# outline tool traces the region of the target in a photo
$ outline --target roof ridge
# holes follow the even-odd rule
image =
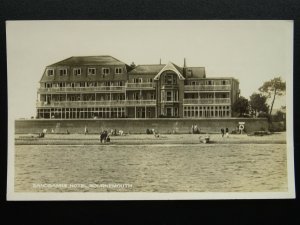
[[[74,57],[78,57],[76,58],[81,57],[81,58],[88,57],[110,57],[115,58],[110,55],[89,55],[81,56],[83,55],[79,56],[71,56],[70,58]]]
[[[139,64],[136,66],[157,66],[161,65],[162,66],[167,65],[165,64]]]
[[[74,57],[75,56],[70,56],[72,57],[69,57],[65,59],[58,61],[47,66],[50,66],[63,62],[68,60]]]
[[[72,56],[67,58],[48,65],[48,67],[51,67],[58,66],[66,64],[66,65],[79,63],[88,64],[89,62],[93,63],[97,63],[102,62],[113,64],[114,62],[117,66],[117,64],[123,64],[127,65],[127,64],[114,57],[110,55],[102,55],[78,56],[74,56],[74,55]]]

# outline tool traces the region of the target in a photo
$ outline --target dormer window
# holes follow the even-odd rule
[[[88,68],[88,75],[96,75],[96,68]]]
[[[122,74],[122,68],[115,68],[115,74]]]
[[[54,74],[54,69],[47,69],[47,75],[49,76],[53,76]]]
[[[67,69],[60,69],[59,71],[59,75],[62,76],[66,76],[67,74]]]
[[[108,68],[102,68],[102,73],[103,75],[107,75],[110,74],[110,69]]]
[[[81,75],[81,68],[74,68],[73,70],[73,74],[76,76]]]

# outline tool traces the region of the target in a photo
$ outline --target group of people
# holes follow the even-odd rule
[[[223,138],[225,134],[228,139],[229,135],[229,130],[226,126],[225,131],[224,128],[221,128],[221,134]]]
[[[101,143],[110,142],[110,138],[111,134],[112,136],[116,136],[118,135],[122,136],[124,132],[122,131],[124,130],[120,130],[117,132],[116,128],[114,131],[113,129],[109,132],[106,130],[105,130],[102,132],[100,132],[100,141]]]
[[[99,139],[100,137],[100,142],[102,143],[105,142],[103,143],[107,142],[111,142],[110,141],[109,133],[105,130],[102,132],[100,132],[100,136]]]

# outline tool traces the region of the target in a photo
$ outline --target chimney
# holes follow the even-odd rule
[[[159,63],[161,66],[161,57],[160,59],[160,63]]]
[[[183,72],[183,76],[186,77],[187,73],[186,72],[186,58],[184,58]]]

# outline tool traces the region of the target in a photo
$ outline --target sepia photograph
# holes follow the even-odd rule
[[[7,200],[138,200],[225,199],[282,199],[295,198],[293,130],[293,20],[90,20],[72,20],[37,21],[6,21],[8,100],[8,157]]]

